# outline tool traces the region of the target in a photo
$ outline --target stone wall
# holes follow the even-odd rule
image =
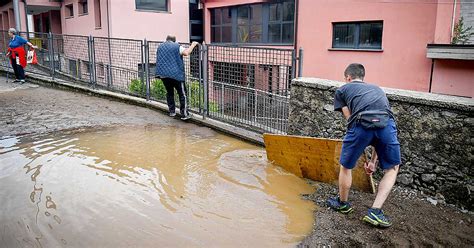
[[[461,4],[461,8],[460,9],[461,15],[463,18],[464,25],[466,28],[471,27],[473,27],[474,30],[474,1],[463,1],[459,4]],[[469,44],[474,44],[474,35],[472,36],[471,36],[469,40]],[[471,32],[473,31],[472,29]]]
[[[396,183],[409,187],[421,190],[425,193],[443,198],[448,202],[468,209],[473,211],[474,180],[473,176],[474,144],[473,128],[474,124],[474,100],[470,98],[464,98],[410,91],[384,88],[397,121],[402,157],[402,166]],[[346,123],[341,113],[333,110],[334,91],[343,84],[329,80],[310,78],[300,78],[293,81],[291,92],[289,124],[288,134],[329,138],[343,138]]]

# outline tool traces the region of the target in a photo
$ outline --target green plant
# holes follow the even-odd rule
[[[189,100],[189,105],[192,107],[198,107],[202,104],[199,103],[203,103],[203,100],[204,90],[202,86],[201,88],[198,81],[191,81],[189,84],[188,91],[189,89],[188,95],[190,95]]]
[[[204,103],[204,88],[200,86],[199,81],[191,81],[188,86],[188,97],[189,95],[188,103],[191,108],[196,108],[203,107]],[[150,94],[153,99],[158,100],[166,100],[167,91],[161,79],[156,79],[151,82],[150,89]],[[144,96],[146,95],[146,86],[143,82],[138,79],[132,79],[129,88],[129,92]],[[211,101],[208,103],[209,108],[209,112],[219,112],[219,105],[215,102]],[[176,93],[175,95],[176,99],[174,100],[178,101]]]
[[[166,99],[166,93],[167,95],[166,89],[161,79],[156,79],[152,81],[151,86],[151,94],[152,98],[157,99]]]
[[[204,107],[204,97],[203,99],[204,93],[204,88],[200,87],[200,83],[197,81],[191,81],[189,84],[188,88],[189,92],[188,91],[189,99],[189,103],[190,107],[194,107],[196,108],[201,107],[199,106]],[[219,111],[217,103],[210,101],[208,104],[209,108],[208,111],[211,112],[217,112]]]
[[[140,95],[146,95],[146,88],[144,82],[138,79],[132,79],[130,84],[129,86],[129,90],[132,94],[133,93]]]
[[[209,109],[207,110],[210,112],[218,113],[219,111],[219,106],[216,102],[210,101],[208,104]]]
[[[454,32],[451,44],[461,44],[463,45],[469,42],[469,40],[474,33],[474,31],[471,31],[473,27],[472,26],[466,27],[464,27],[463,17],[461,17],[454,27]]]

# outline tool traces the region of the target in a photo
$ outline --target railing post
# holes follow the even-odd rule
[[[107,68],[108,68],[108,79],[107,84],[108,82],[108,89],[113,84],[112,75],[112,66],[111,45],[111,38],[107,38],[108,44],[108,54],[109,64]]]
[[[299,49],[298,69],[298,77],[302,77],[303,73],[303,49],[301,46]]]
[[[199,84],[197,96],[198,96],[198,105],[199,113],[202,114],[203,114],[203,101],[204,95],[203,91],[202,68],[202,62],[201,64],[202,58],[202,45],[199,44],[198,47],[198,71],[198,80]],[[190,63],[191,65],[191,60]]]
[[[146,99],[149,100],[150,100],[150,85],[149,66],[149,44],[147,40],[145,39],[144,38],[144,43],[142,51],[142,71],[143,69],[142,76],[142,83],[143,81],[143,76],[145,77],[146,91]]]
[[[89,37],[90,43],[91,62],[91,66],[92,70],[91,69],[92,79],[92,84],[93,88],[96,88],[97,86],[97,80],[96,65],[95,46],[95,41],[91,34]]]
[[[204,102],[203,111],[203,118],[210,115],[209,114],[209,92],[208,71],[208,46],[205,44],[202,45],[201,53],[200,53],[202,57],[200,60],[202,64],[202,72],[203,92],[203,98]]]
[[[50,67],[50,71],[52,79],[54,80],[55,69],[54,66],[54,58],[53,37],[51,32],[50,31],[47,35],[48,40],[48,44],[49,50],[48,48],[49,53]]]
[[[89,85],[91,86],[93,83],[93,77],[92,60],[92,55],[91,46],[92,40],[91,42],[92,37],[90,35],[88,38],[87,36],[88,52],[88,58],[89,76]]]
[[[257,113],[258,109],[257,108],[258,104],[258,100],[257,89],[254,89],[254,95],[255,93],[254,102],[254,121],[256,125],[257,123],[257,115],[258,111]]]

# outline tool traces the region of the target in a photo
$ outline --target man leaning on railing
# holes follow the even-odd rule
[[[172,117],[176,116],[175,109],[174,90],[175,88],[179,96],[181,120],[187,120],[192,117],[188,111],[187,100],[187,91],[185,85],[185,72],[183,56],[189,56],[198,43],[196,42],[192,42],[191,46],[186,49],[177,42],[175,36],[168,35],[165,42],[160,45],[157,49],[156,70],[156,77],[161,79],[167,91],[167,102],[169,109],[169,115]]]

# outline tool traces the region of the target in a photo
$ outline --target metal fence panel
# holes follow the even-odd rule
[[[30,73],[51,76],[53,63],[51,60],[51,56],[52,46],[51,46],[48,33],[42,33],[30,32],[28,37],[27,32],[20,32],[19,35],[26,39],[34,45],[35,45],[39,48],[34,50],[37,56],[38,64],[34,65],[29,63],[24,69],[26,74]],[[28,46],[25,46],[25,50],[28,50]]]
[[[289,89],[293,73],[293,50],[287,49],[219,46],[213,45],[208,45],[208,64],[209,92],[208,96],[209,116],[245,126],[263,132],[282,133],[286,132],[288,116]]]
[[[9,38],[7,32],[8,31],[0,31],[0,47],[1,51],[0,58],[0,65],[4,70],[8,70],[12,71],[9,60],[6,55],[7,54]]]
[[[54,66],[57,76],[64,76],[87,83],[91,82],[91,60],[89,54],[90,46],[89,48],[88,36],[64,35],[53,34],[52,37]]]
[[[106,87],[110,89],[124,93],[145,97],[144,69],[143,40],[122,39],[98,37],[93,37],[94,51],[94,56],[96,80],[97,86]]]

